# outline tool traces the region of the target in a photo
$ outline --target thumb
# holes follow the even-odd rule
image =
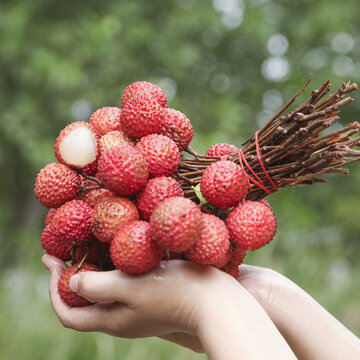
[[[127,303],[130,298],[127,289],[127,285],[128,280],[126,275],[117,270],[101,272],[83,272],[73,275],[70,279],[69,286],[72,291],[92,302],[106,301]]]

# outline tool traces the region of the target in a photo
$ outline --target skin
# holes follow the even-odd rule
[[[201,347],[195,343],[197,339],[211,360],[224,360],[238,358],[259,359],[296,359],[289,346],[264,310],[259,304],[235,279],[213,267],[199,265],[182,260],[164,261],[155,269],[145,274],[137,275],[127,275],[117,270],[105,272],[84,272],[71,277],[70,288],[89,300],[98,303],[82,308],[71,308],[62,301],[57,290],[57,282],[66,268],[65,263],[46,254],[42,260],[51,273],[50,284],[50,298],[54,309],[63,326],[79,331],[98,331],[119,337],[134,338],[172,334],[186,346]],[[194,342],[186,345],[187,339]],[[180,333],[186,333],[182,338]]]
[[[285,277],[271,270],[241,264],[238,282],[228,275],[210,266],[202,266],[179,260],[161,263],[159,267],[146,274],[133,276],[124,274],[119,271],[82,273],[73,277],[70,281],[70,287],[81,296],[99,303],[83,308],[71,308],[62,302],[57,291],[57,283],[66,266],[63,262],[46,254],[42,261],[51,272],[50,287],[50,298],[54,309],[61,323],[66,327],[80,331],[100,331],[115,336],[130,338],[152,336],[158,336],[199,352],[205,351],[212,360],[224,360],[238,358],[261,359],[296,359],[295,355],[300,359],[325,359],[329,360],[342,358],[351,360],[360,358],[360,340],[334,318],[313,299],[295,284]]]

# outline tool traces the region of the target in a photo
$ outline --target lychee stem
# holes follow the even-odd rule
[[[91,176],[82,171],[83,170],[77,169],[76,171],[84,177],[89,180],[91,180],[97,182],[101,188],[103,186],[100,180],[97,178],[93,176]]]
[[[296,94],[264,127],[257,132],[258,137],[256,142],[254,136],[247,140],[243,149],[241,150],[252,171],[260,178],[264,187],[263,189],[251,182],[251,189],[250,200],[259,200],[268,194],[264,191],[289,186],[319,183],[327,181],[318,176],[328,173],[340,173],[348,174],[348,170],[343,167],[360,159],[360,151],[352,149],[360,144],[360,137],[352,137],[360,131],[360,126],[359,122],[353,122],[339,130],[323,135],[321,133],[341,118],[337,115],[340,109],[354,100],[350,97],[345,96],[351,92],[358,90],[358,84],[349,82],[342,84],[336,92],[327,96],[323,101],[319,102],[330,90],[331,86],[327,80],[319,89],[312,91],[311,96],[301,105],[287,114],[280,116],[309,85],[311,77],[301,91]],[[190,148],[186,151],[195,158],[189,158],[182,156],[178,171],[173,175],[181,185],[187,198],[196,199],[193,187],[199,184],[203,172],[213,163],[220,160],[219,158],[200,155]],[[228,160],[239,163],[239,154],[232,154]],[[247,174],[251,176],[250,168],[244,167]],[[273,181],[276,187],[272,186]]]
[[[86,259],[92,246],[93,245],[89,246],[85,254],[81,260],[77,265],[76,269],[77,269],[76,271],[80,270],[80,269],[82,265]]]

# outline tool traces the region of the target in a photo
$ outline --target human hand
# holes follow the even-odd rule
[[[148,273],[140,275],[128,275],[118,271],[80,273],[70,281],[70,287],[80,295],[97,304],[81,308],[71,308],[62,302],[57,290],[57,283],[65,268],[65,264],[53,257],[45,255],[42,260],[51,272],[50,289],[51,302],[57,315],[64,326],[80,331],[100,331],[111,335],[129,338],[151,336],[163,336],[173,341],[179,339],[179,331],[186,334],[178,341],[202,350],[193,336],[198,336],[201,344],[211,359],[233,359],[235,355],[255,359],[294,359],[292,352],[264,311],[259,305],[233,278],[213,267],[197,265],[186,261],[163,261],[160,266]]]
[[[351,360],[360,359],[360,340],[323,308],[307,293],[289,279],[273,270],[244,264],[239,267],[240,272],[238,277],[239,283],[255,297],[273,321],[299,359],[324,359],[331,360],[344,359]]]

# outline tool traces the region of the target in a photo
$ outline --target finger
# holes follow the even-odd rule
[[[100,272],[82,272],[71,277],[69,284],[70,289],[79,295],[93,302],[106,301],[114,301],[126,303],[135,295],[131,289],[133,286],[129,287],[129,276],[117,270],[112,271]]]
[[[46,254],[42,257],[42,262],[45,266],[50,272],[53,267],[57,265],[61,267],[65,270],[67,269],[67,267],[65,263],[61,260],[53,256]]]
[[[80,308],[73,308],[67,305],[61,298],[58,291],[58,282],[65,270],[56,262],[52,265],[50,267],[51,274],[49,290],[51,303],[57,316],[64,327],[73,329],[79,331],[106,331],[107,329],[106,324],[108,327],[112,327],[111,320],[112,307],[108,304],[95,304]]]

